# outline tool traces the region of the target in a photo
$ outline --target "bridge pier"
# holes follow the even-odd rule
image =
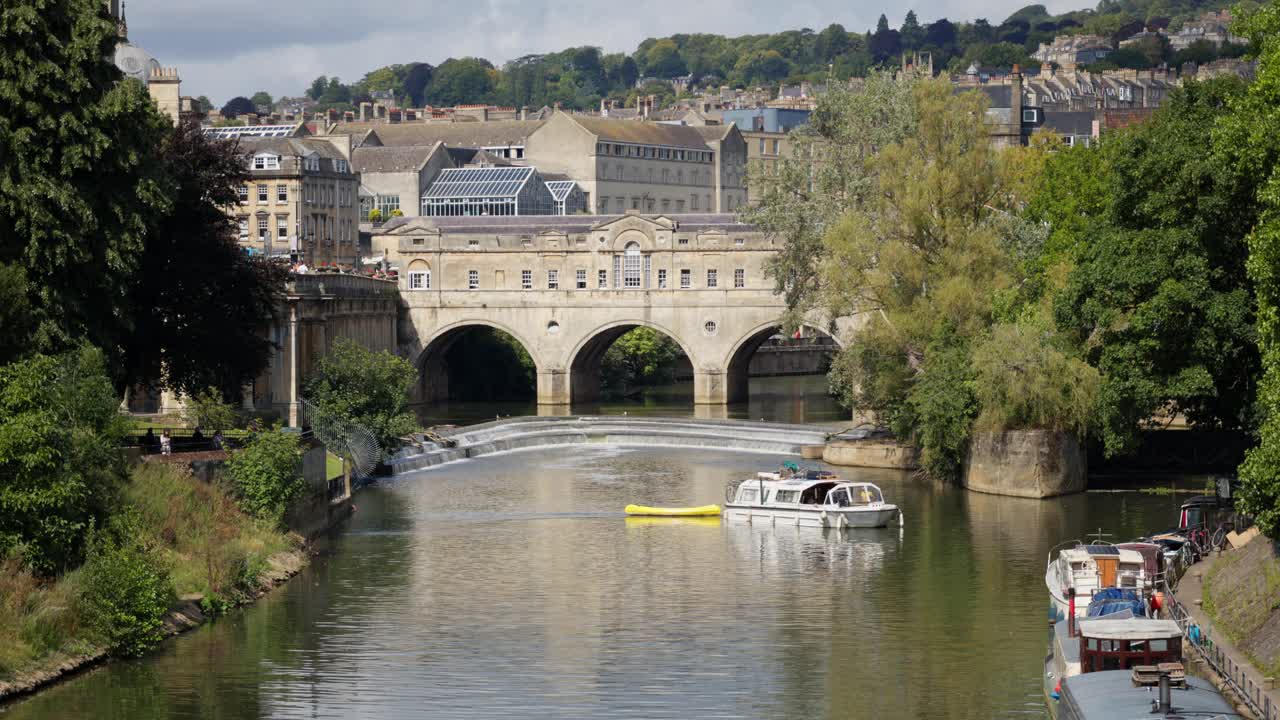
[[[537,393],[537,402],[539,406],[539,415],[543,414],[541,407],[562,406],[567,409],[571,402],[570,374],[559,368],[554,368],[547,370],[538,370],[536,375]]]
[[[725,370],[717,368],[695,368],[694,377],[694,405],[724,405],[729,402],[728,374]]]

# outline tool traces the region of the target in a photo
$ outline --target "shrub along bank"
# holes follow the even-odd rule
[[[282,531],[275,520],[255,518],[242,511],[230,487],[204,484],[174,466],[144,463],[133,470],[121,493],[119,508],[102,527],[90,531],[84,565],[55,579],[38,577],[15,551],[0,563],[0,698],[31,676],[48,676],[51,670],[76,665],[75,661],[107,655],[134,656],[145,653],[164,637],[164,618],[179,597],[200,596],[204,613],[216,613],[249,600],[284,574],[280,568],[296,569],[302,561],[301,539]]]

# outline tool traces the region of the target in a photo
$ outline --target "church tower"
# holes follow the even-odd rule
[[[122,40],[127,39],[127,24],[125,16],[125,5],[123,0],[106,0],[107,7],[109,16],[116,21],[118,37]]]

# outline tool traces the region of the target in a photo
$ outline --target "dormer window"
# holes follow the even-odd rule
[[[258,170],[276,170],[280,169],[280,156],[267,153],[258,154],[253,157],[253,169]]]
[[[333,161],[335,166],[335,171],[341,173],[348,173],[348,164],[346,160],[342,159],[337,159]]]
[[[303,158],[303,170],[316,172],[320,171],[320,160],[318,155],[313,154]]]

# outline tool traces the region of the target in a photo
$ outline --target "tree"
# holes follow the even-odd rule
[[[195,108],[198,113],[203,116],[215,108],[213,103],[206,95],[200,95],[195,102]]]
[[[430,105],[444,107],[462,104],[488,102],[495,87],[494,71],[492,65],[486,60],[468,57],[459,59],[450,58],[435,69],[431,81],[427,87],[424,99]]]
[[[273,106],[274,102],[272,96],[268,93],[264,91],[258,91],[251,96],[250,100],[255,107],[263,109],[269,113]]]
[[[305,492],[306,486],[301,470],[301,446],[299,434],[278,428],[258,433],[251,437],[244,448],[233,453],[227,464],[227,473],[233,485],[239,503],[246,513],[282,525],[290,506]]]
[[[102,352],[85,346],[60,356],[35,355],[28,359],[0,367],[0,556],[21,547],[26,562],[39,574],[50,575],[78,565],[83,556],[87,531],[95,524],[101,525],[125,475],[119,447],[125,431],[118,411],[119,401],[107,376]]]
[[[234,407],[224,400],[220,391],[212,387],[186,397],[184,418],[189,425],[208,434],[233,428],[237,419]]]
[[[875,176],[871,161],[876,149],[899,141],[912,131],[917,119],[911,95],[915,77],[878,71],[854,88],[835,87],[820,97],[810,123],[791,132],[792,155],[778,160],[774,172],[766,173],[752,167],[748,182],[759,191],[761,200],[744,210],[745,219],[783,241],[780,251],[768,261],[767,271],[788,305],[784,324],[789,330],[799,326],[807,314],[821,306],[823,283],[819,269],[828,254],[822,236],[842,215],[868,203],[875,187]]]
[[[271,341],[261,334],[276,308],[288,272],[279,262],[248,256],[238,248],[236,227],[224,209],[235,204],[237,188],[247,181],[247,162],[233,141],[211,139],[194,123],[185,123],[173,130],[159,148],[172,194],[171,210],[155,220],[140,259],[139,271],[128,289],[125,306],[134,314],[132,330],[120,342],[122,356],[114,374],[119,387],[143,383],[192,395],[213,386],[226,398],[240,398],[244,386],[253,380],[270,360]]]
[[[676,363],[683,355],[683,351],[670,337],[646,327],[638,327],[624,334],[609,347],[601,362],[602,385],[608,388],[622,390],[640,385],[660,384],[673,381]]]
[[[329,82],[327,77],[322,75],[315,79],[307,90],[306,95],[313,100],[319,101],[329,86]]]
[[[876,31],[871,37],[869,44],[869,49],[874,62],[882,64],[895,59],[901,52],[901,40],[898,31],[890,29],[886,16],[882,14],[878,21]]]
[[[233,119],[243,115],[257,113],[257,108],[254,102],[249,99],[242,96],[237,96],[228,101],[219,112],[224,118]]]
[[[908,50],[918,50],[924,45],[925,39],[925,31],[918,21],[917,17],[913,9],[908,11],[900,30],[900,35],[903,49]]]
[[[848,33],[842,25],[833,23],[819,33],[815,41],[815,55],[819,60],[831,61],[849,51],[851,44]]]
[[[762,51],[743,56],[738,62],[734,70],[734,77],[744,84],[764,84],[778,81],[788,76],[791,71],[791,64],[774,50]]]
[[[305,384],[306,399],[328,415],[347,422],[357,423],[371,430],[384,451],[390,452],[399,446],[400,438],[413,432],[417,427],[416,420],[407,407],[410,395],[418,377],[417,371],[408,361],[386,352],[373,352],[346,337],[336,341],[328,353],[320,358]]]
[[[116,44],[116,29],[96,0],[12,0],[0,12],[0,32],[5,48],[0,55],[0,224],[0,265],[23,268],[32,330],[25,343],[30,350],[55,354],[73,348],[86,339],[111,353],[129,327],[129,314],[121,312],[121,298],[142,254],[151,219],[169,210],[161,164],[155,149],[162,144],[170,121],[159,114],[142,84],[122,81],[122,75],[108,60]]]
[[[1257,293],[1257,331],[1265,372],[1257,400],[1263,421],[1258,431],[1259,445],[1250,451],[1239,471],[1241,484],[1238,495],[1242,508],[1256,518],[1260,528],[1271,538],[1280,538],[1280,138],[1273,130],[1280,125],[1280,4],[1272,1],[1241,21],[1239,29],[1258,52],[1258,75],[1245,94],[1233,101],[1230,115],[1222,120],[1216,144],[1236,162],[1236,170],[1256,179],[1259,215],[1249,234],[1247,271]]]
[[[649,49],[645,56],[644,71],[646,75],[661,78],[672,78],[686,74],[688,70],[687,66],[676,45],[672,40],[660,40]]]
[[[1259,363],[1254,334],[1254,291],[1246,277],[1247,237],[1257,215],[1256,176],[1241,171],[1221,152],[1213,152],[1213,129],[1228,104],[1243,96],[1243,83],[1235,78],[1222,78],[1206,83],[1187,82],[1149,122],[1116,136],[1092,152],[1100,154],[1105,194],[1098,216],[1077,225],[1080,235],[1068,242],[1075,247],[1073,268],[1055,303],[1057,326],[1070,335],[1102,377],[1096,418],[1109,456],[1136,448],[1140,429],[1159,415],[1183,414],[1190,423],[1203,427],[1250,428]]]
[[[434,67],[428,63],[414,62],[405,67],[404,76],[401,82],[401,88],[403,95],[409,99],[409,103],[414,107],[418,107],[424,104],[425,91],[432,78]]]
[[[85,602],[91,619],[105,638],[108,646],[114,654],[127,657],[140,656],[157,645],[164,637],[164,617],[175,598],[174,589],[161,557],[134,513],[116,513],[105,526],[90,531],[88,557],[84,568]]]

